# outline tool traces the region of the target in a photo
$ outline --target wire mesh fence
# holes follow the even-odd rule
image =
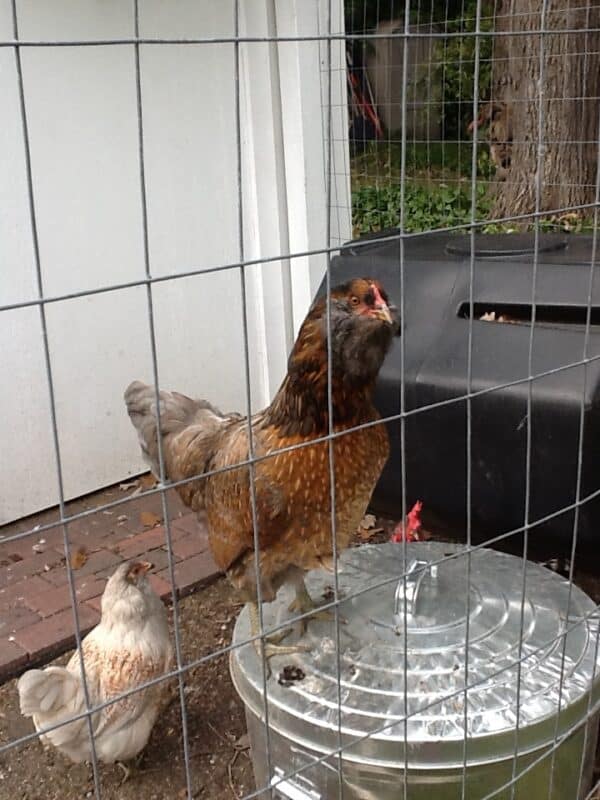
[[[78,701],[62,719],[0,742],[0,757],[7,766],[19,748],[79,720],[94,779],[88,796],[113,797],[102,778],[104,751],[101,720],[159,687],[176,684],[181,740],[182,797],[218,796],[195,781],[190,684],[194,671],[226,655],[245,703],[257,786],[239,795],[230,779],[230,793],[241,798],[417,798],[429,796],[434,785],[448,799],[600,797],[594,766],[598,721],[598,613],[577,588],[576,572],[593,542],[595,511],[600,503],[595,436],[598,289],[595,275],[600,191],[600,4],[533,0],[518,8],[507,0],[405,0],[317,0],[316,29],[290,25],[286,13],[302,17],[297,4],[231,2],[230,28],[204,35],[146,34],[139,0],[131,4],[131,35],[75,38],[23,36],[21,2],[10,0],[11,30],[0,46],[14,61],[35,279],[31,295],[0,297],[0,313],[36,311],[39,321],[56,475],[57,519],[4,535],[0,544],[10,546],[60,529],[77,651],[84,654],[72,526],[82,520],[128,507],[128,496],[71,512],[65,489],[60,416],[47,316],[55,304],[143,290],[152,392],[146,402],[155,420],[151,440],[139,434],[159,483],[138,493],[136,501],[160,497],[172,606],[173,662],[112,692],[100,693],[87,657],[80,656]],[[79,49],[127,50],[132,59],[142,275],[85,288],[47,288],[24,53]],[[167,272],[153,265],[146,94],[151,77],[144,54],[154,49],[220,48],[228,54],[234,168],[228,171],[235,208],[235,254],[199,266],[171,263]],[[224,419],[242,443],[225,459],[214,454],[183,472],[173,458],[173,430],[163,383],[156,293],[162,285],[234,273],[239,297],[243,399],[232,417],[201,405],[189,419],[199,427]],[[261,133],[251,127],[248,65],[254,57],[273,59],[267,105],[276,98],[290,118],[303,113],[304,96],[281,97],[291,46],[300,65],[304,48],[318,64],[309,91],[317,91],[319,158],[313,184],[319,237],[281,238],[266,253],[249,242],[248,227],[257,224],[260,198],[247,195],[252,165],[245,146]],[[256,275],[269,267],[281,274],[287,314],[294,317],[295,272],[315,270],[321,284],[324,382],[317,409],[297,403],[298,428],[289,425],[287,406],[256,414],[255,366],[277,345],[267,326],[263,352],[252,353]],[[225,566],[229,578],[257,614],[242,613],[232,642],[190,658],[184,652],[170,504],[175,490],[197,511],[201,495],[209,518],[235,519],[211,532],[213,548],[243,535],[243,546]],[[354,384],[340,397],[336,281],[379,268],[398,313],[399,333],[388,356],[395,363],[381,415],[343,416],[359,394]],[[404,521],[394,545],[362,573],[348,543],[362,494],[354,489],[388,445],[380,436],[386,425],[391,433],[391,456],[374,503]],[[458,631],[446,681],[428,688],[429,677],[447,668],[433,657],[445,651],[432,626],[415,651],[417,595],[433,596],[432,618],[447,606],[446,628]],[[420,495],[454,529],[449,544],[410,543],[409,509]],[[549,531],[555,547],[568,557],[564,581],[529,566]],[[488,613],[494,630],[510,619],[513,633],[482,670],[481,619]],[[329,612],[328,627],[305,639],[315,613],[301,575],[320,563],[319,613]],[[433,306],[439,294],[452,302],[462,280],[461,306],[447,312],[463,326],[458,344]],[[412,322],[431,314],[434,321],[418,380],[411,365],[421,333]],[[279,124],[284,190],[294,170],[293,128]],[[489,547],[510,551],[514,560],[492,562],[511,595],[485,577]],[[512,410],[511,398],[518,397],[517,440],[490,434]],[[289,519],[278,505],[290,482],[304,497]],[[291,625],[301,631],[288,651],[269,657],[277,634],[288,634]],[[283,583],[296,588],[296,606],[285,614],[274,597]],[[381,591],[395,599],[394,625],[383,622],[377,604]],[[295,554],[291,532],[301,542],[320,537],[320,556]],[[486,702],[508,684],[497,718],[483,722]],[[434,485],[435,462],[455,468],[445,492]],[[277,572],[265,575],[277,536],[285,542]],[[390,315],[385,291],[370,284],[370,303]],[[427,425],[434,429],[431,459],[418,461]],[[438,263],[423,294],[415,288],[426,263]],[[502,351],[490,336],[499,326],[515,336]],[[566,455],[563,476],[552,460],[554,435]],[[520,349],[518,370],[507,369],[501,359]],[[442,573],[459,577],[442,600]],[[273,483],[265,489],[265,469],[283,464]],[[374,664],[359,647],[368,649],[389,654]],[[544,336],[567,332],[572,348]],[[560,595],[558,622],[551,616],[553,591]],[[507,460],[515,462],[516,480],[505,478]],[[479,439],[492,436],[496,460]],[[251,16],[260,7],[266,21],[263,28]],[[243,514],[226,504],[242,496]],[[391,695],[395,699],[383,711],[374,704]],[[531,731],[546,724],[542,745]],[[356,473],[355,451],[368,453]],[[278,203],[295,208],[290,190]],[[280,686],[296,699],[287,707]],[[286,730],[295,712],[302,725]],[[426,360],[439,347],[441,363]],[[486,734],[490,751],[476,749]],[[432,390],[415,395],[418,382]]]

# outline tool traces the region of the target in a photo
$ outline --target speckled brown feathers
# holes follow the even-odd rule
[[[251,418],[255,454],[260,458],[254,469],[262,593],[265,600],[273,599],[278,588],[292,573],[330,564],[332,553],[329,447],[327,442],[309,443],[329,433],[326,301],[322,298],[309,312],[290,356],[287,375],[269,408]],[[380,418],[371,401],[374,383],[397,326],[382,286],[372,279],[357,279],[332,290],[330,308],[333,431],[340,432]],[[248,421],[232,415],[223,415],[204,402],[198,403],[164,391],[161,395],[161,427],[163,431],[163,449],[169,479],[176,480],[233,466],[248,459]],[[248,466],[217,473],[181,488],[180,495],[191,508],[206,510],[211,548],[215,559],[247,601],[256,598],[253,522]],[[389,452],[388,438],[384,425],[374,425],[333,439],[337,546],[343,550],[361,520]],[[126,404],[145,453],[157,452],[154,390],[136,382],[125,393]],[[292,445],[305,445],[297,449],[262,458]]]

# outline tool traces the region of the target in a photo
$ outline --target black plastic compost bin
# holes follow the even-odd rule
[[[531,537],[559,537],[567,550],[570,546],[577,484],[582,396],[584,411],[580,498],[584,499],[600,489],[600,275],[594,277],[591,292],[591,326],[587,349],[588,366],[571,366],[584,359],[585,334],[592,256],[592,236],[540,235],[536,283],[536,318],[532,354],[532,375],[540,375],[532,383],[531,456],[527,478],[527,415],[531,305],[534,272],[533,235],[477,236],[474,266],[471,389],[471,490],[472,528],[475,537],[486,538],[524,526],[528,485],[530,498],[528,516],[532,524],[556,514],[531,528]],[[470,236],[430,234],[404,240],[405,395],[406,484],[408,505],[421,498],[427,508],[457,530],[467,529],[467,414],[470,254]],[[400,258],[398,241],[365,243],[348,243],[332,261],[332,285],[356,276],[378,277],[400,306]],[[375,511],[398,518],[402,512],[400,421],[390,421],[391,456],[371,502]],[[379,376],[375,403],[386,418],[400,412],[401,378],[401,346],[398,338]],[[592,497],[579,506],[578,537],[582,545],[589,545],[600,530],[600,497]],[[481,315],[492,313],[508,316],[511,322],[482,322]],[[463,397],[446,405],[433,405]]]

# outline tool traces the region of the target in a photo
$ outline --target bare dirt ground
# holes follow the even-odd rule
[[[185,688],[192,782],[194,797],[213,800],[232,800],[249,793],[254,787],[250,758],[246,745],[243,707],[230,681],[227,656],[220,656],[192,669],[186,676]],[[187,797],[183,754],[181,713],[178,695],[165,714],[156,724],[139,769],[122,785],[123,773],[117,766],[100,765],[102,797],[106,800],[174,800]],[[0,754],[0,800],[72,800],[95,796],[92,769],[87,764],[73,765],[52,749],[44,748],[36,739]],[[180,602],[180,628],[184,662],[193,661],[228,644],[239,606],[233,605],[231,591],[225,580],[220,579],[215,584]],[[15,680],[0,687],[0,744],[12,741],[34,730],[31,721],[20,716]],[[65,663],[66,654],[54,663]]]

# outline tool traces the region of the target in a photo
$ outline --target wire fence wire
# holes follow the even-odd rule
[[[233,0],[233,36],[151,37],[140,35],[140,0],[132,0],[133,36],[74,39],[20,38],[19,0],[11,0],[12,38],[0,41],[0,49],[14,49],[37,295],[0,305],[0,313],[37,307],[40,321],[56,469],[58,518],[0,538],[0,544],[8,545],[57,528],[62,531],[75,640],[80,659],[85,710],[45,729],[47,733],[79,719],[86,720],[90,740],[94,797],[107,796],[95,743],[94,714],[153,686],[176,679],[180,710],[183,774],[187,799],[196,798],[186,682],[194,669],[258,641],[262,646],[261,686],[267,781],[242,798],[363,798],[345,777],[354,747],[403,726],[405,745],[392,797],[410,800],[415,790],[409,754],[409,721],[448,700],[462,701],[464,733],[459,785],[451,796],[457,800],[521,799],[524,778],[547,760],[549,779],[533,800],[557,800],[557,765],[561,746],[571,737],[582,732],[584,754],[596,743],[599,704],[595,688],[600,636],[598,609],[571,621],[582,511],[600,498],[600,488],[590,488],[583,475],[589,367],[600,359],[591,349],[600,195],[600,89],[588,68],[600,51],[600,28],[594,25],[600,5],[582,1],[559,11],[551,0],[539,0],[532,12],[507,12],[508,2],[479,0],[414,1],[352,0],[323,0],[325,26],[308,35],[279,35],[273,23],[263,36],[242,33],[243,2]],[[175,481],[167,475],[158,415],[160,484],[137,495],[137,501],[160,496],[172,594],[175,667],[98,705],[91,702],[72,559],[69,525],[130,502],[127,497],[70,514],[65,498],[60,432],[46,315],[50,305],[144,286],[156,407],[160,405],[160,377],[153,294],[157,284],[233,270],[239,273],[242,319],[244,380],[249,452],[239,463]],[[402,572],[341,596],[339,584],[335,444],[341,437],[382,424],[399,424],[400,454],[398,490],[402,520],[407,517],[407,423],[442,409],[465,406],[465,528],[460,549],[431,562],[429,567],[465,560],[465,615],[463,685],[409,712],[408,609],[403,610],[403,714],[394,714],[365,735],[343,729],[347,688],[342,679],[341,603],[360,600],[376,590],[409,579],[409,556],[406,536],[402,543]],[[45,291],[22,51],[39,49],[101,47],[130,47],[133,53],[144,274],[140,279],[51,294]],[[333,597],[320,607],[333,612],[336,677],[336,746],[323,753],[304,752],[302,765],[274,763],[266,638],[312,616],[308,610],[267,628],[263,617],[255,470],[263,461],[320,444],[327,445],[333,565]],[[144,70],[140,50],[147,46],[193,46],[233,48],[236,194],[238,199],[236,261],[175,270],[167,275],[152,273],[148,206],[150,195],[145,166]],[[324,240],[320,246],[249,259],[245,243],[244,177],[242,143],[243,64],[249,48],[319,43],[325,208]],[[257,454],[253,431],[248,269],[289,262],[291,271],[310,255],[324,258],[327,295],[328,387],[328,430],[324,436]],[[248,470],[260,632],[191,660],[183,655],[168,493],[213,476],[242,468]],[[375,421],[336,431],[334,423],[330,294],[333,256],[340,251],[344,219],[351,219],[354,235],[370,234],[350,246],[356,257],[377,245],[396,245],[401,327],[397,411]],[[406,310],[412,299],[406,292],[407,246],[432,235],[468,234],[468,326],[465,392],[412,407],[406,401]],[[475,289],[478,267],[477,238],[482,233],[528,228],[533,237],[527,375],[482,386],[474,382],[473,359],[478,334]],[[474,542],[473,475],[480,466],[474,462],[473,403],[482,397],[518,386],[526,392],[524,513],[522,523]],[[547,369],[535,369],[535,339],[541,324],[538,319],[541,234],[547,230],[587,231],[591,236],[582,357]],[[518,649],[511,662],[484,678],[471,678],[471,637],[472,557],[484,548],[519,543],[522,566]],[[570,371],[578,399],[577,471],[573,501],[537,516],[532,512],[534,390],[545,379]],[[516,670],[514,745],[508,779],[488,792],[474,790],[469,782],[470,693],[510,669]],[[536,650],[525,651],[529,548],[534,534],[571,513],[567,609],[561,630]],[[521,673],[524,663],[554,645],[562,649],[553,742],[523,764],[522,755]],[[494,156],[493,147],[508,146],[509,155],[531,139],[516,130],[502,142],[478,119],[486,103],[503,102],[504,125],[521,104],[535,111],[535,165],[528,171],[533,185],[533,204],[512,214],[494,213],[495,197],[523,182],[522,171],[513,173]],[[583,624],[594,645],[594,668],[583,712],[565,728],[562,715],[567,668],[567,636]],[[577,140],[547,133],[548,116],[574,100],[595,104],[597,120],[593,138],[584,130]],[[549,147],[594,147],[594,181],[570,174],[547,175]],[[585,77],[581,94],[548,79],[550,42],[586,34],[583,52],[570,39],[560,58],[579,64]],[[535,73],[536,97],[495,98],[504,85],[500,77],[518,62]],[[301,781],[321,767],[336,772],[335,794],[321,795]],[[555,186],[590,190],[574,203],[545,204],[543,191]],[[536,43],[530,56],[505,57],[495,49],[524,36]],[[600,780],[590,787],[583,757],[580,761],[576,799],[598,800]],[[4,758],[45,733],[40,730],[0,744]],[[334,102],[334,81],[348,82],[348,102]],[[334,45],[347,55],[335,67]],[[340,142],[345,146],[341,164],[333,153]],[[575,24],[582,9],[586,12],[584,25]],[[371,207],[361,206],[363,196],[371,197]],[[350,186],[351,208],[342,190]]]

